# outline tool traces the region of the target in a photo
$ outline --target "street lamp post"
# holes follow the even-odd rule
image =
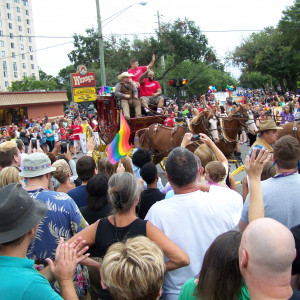
[[[105,66],[104,55],[103,39],[102,28],[99,0],[96,0],[97,16],[98,29],[99,41],[99,55],[101,74],[101,84],[105,86],[106,84]],[[146,2],[139,2],[132,4],[118,12],[103,21],[105,21],[109,19],[111,19],[109,22],[113,20],[112,18],[115,18],[136,4],[144,6],[148,3]]]

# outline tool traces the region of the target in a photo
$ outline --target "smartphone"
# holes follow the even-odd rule
[[[67,151],[67,142],[66,141],[62,141],[61,144],[61,153],[66,153]]]
[[[192,136],[191,141],[195,141],[200,139],[200,135],[198,134],[196,134]]]
[[[37,149],[37,138],[33,138],[32,137],[31,142],[32,149],[35,149],[33,148]]]

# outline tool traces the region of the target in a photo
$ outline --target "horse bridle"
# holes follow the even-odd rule
[[[194,126],[198,126],[201,123],[207,132],[207,134],[209,137],[209,138],[213,140],[213,136],[211,132],[217,130],[218,132],[218,129],[217,128],[213,129],[209,129],[207,125],[208,122],[210,128],[210,126],[211,126],[209,122],[209,121],[211,118],[215,118],[215,116],[212,116],[207,122],[207,118],[200,118],[200,119],[198,123],[191,124],[193,128],[193,124]]]

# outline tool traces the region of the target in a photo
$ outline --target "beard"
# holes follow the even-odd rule
[[[148,81],[150,81],[150,82],[154,80],[154,77],[150,77],[150,79],[148,76]]]

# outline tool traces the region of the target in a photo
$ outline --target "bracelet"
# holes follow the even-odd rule
[[[87,154],[92,154],[92,151],[87,151]]]

